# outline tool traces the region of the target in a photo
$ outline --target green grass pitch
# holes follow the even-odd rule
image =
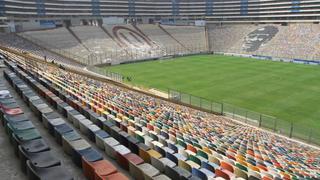
[[[270,115],[289,122],[293,122],[296,131],[300,129],[304,132],[304,129],[310,127],[315,132],[320,132],[320,66],[306,65],[280,62],[264,61],[247,58],[213,55],[201,55],[195,56],[182,57],[170,60],[161,60],[122,65],[107,67],[109,71],[117,72],[123,75],[132,77],[132,83],[158,89],[165,91],[169,88],[177,90],[218,102],[223,102],[264,114]]]

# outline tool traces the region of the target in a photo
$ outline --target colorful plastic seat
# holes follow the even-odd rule
[[[88,161],[84,158],[82,158],[82,167],[85,177],[86,177],[90,180],[95,180],[95,177],[102,176],[107,176],[109,175],[117,172],[117,170],[110,162],[105,160],[101,160],[93,162]]]

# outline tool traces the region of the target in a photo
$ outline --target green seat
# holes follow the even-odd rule
[[[202,149],[202,146],[199,144],[195,142],[193,142],[193,146],[198,147],[196,148]]]
[[[7,133],[7,135],[8,133],[10,138],[12,134],[12,133],[17,134],[17,132],[20,132],[25,130],[32,129],[34,128],[33,124],[29,121],[21,121],[23,122],[15,123],[7,123],[6,127],[5,128],[5,129]],[[28,123],[25,123],[26,122]]]
[[[189,144],[192,144],[192,141],[186,138],[185,137],[185,142]]]
[[[208,154],[201,150],[198,150],[197,153],[197,155],[206,159],[208,159]]]
[[[236,163],[236,167],[237,167],[242,170],[246,172],[248,172],[248,171],[247,167],[244,166],[238,163]]]
[[[195,156],[193,155],[189,155],[189,158],[188,159],[196,163],[201,166],[201,160]]]
[[[182,136],[178,134],[176,134],[176,138],[181,140],[184,141],[184,140],[183,136]]]
[[[177,144],[181,146],[182,146],[185,150],[187,146],[186,143],[184,143],[181,139],[177,139]]]
[[[144,137],[140,136],[141,135],[136,134],[136,137],[140,143],[145,143]]]
[[[147,122],[145,120],[141,120],[140,123],[142,126],[146,127],[147,126]]]
[[[151,133],[149,134],[151,135],[149,135],[152,139],[157,141],[158,139],[158,138],[155,134]]]
[[[114,117],[115,116],[118,114],[113,110],[112,109],[111,113]]]
[[[211,149],[216,149],[217,147],[217,146],[211,143],[209,145],[210,150]]]
[[[41,138],[41,136],[37,129],[29,129],[27,130],[19,131],[15,133],[14,133],[18,138],[19,140],[23,141],[27,141],[35,139],[37,139]]]
[[[295,176],[291,174],[292,177],[290,178],[293,180],[298,180],[300,179]]]
[[[29,129],[33,129],[34,127],[34,126],[31,121],[21,121],[23,122],[19,122],[8,124],[9,125],[12,127],[13,132],[21,131]]]

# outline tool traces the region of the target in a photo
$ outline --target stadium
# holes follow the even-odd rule
[[[126,180],[130,179],[145,180],[288,180],[320,180],[320,80],[320,2],[316,0],[0,0],[0,129],[0,179],[11,180]]]

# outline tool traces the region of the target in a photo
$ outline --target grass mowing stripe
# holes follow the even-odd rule
[[[177,58],[170,60],[163,60],[138,63],[108,67],[109,70],[120,73],[126,76],[131,76],[134,84],[157,88],[165,91],[170,88],[219,102],[225,102],[240,107],[249,109],[258,112],[274,116],[280,119],[288,121],[287,125],[291,122],[314,128],[319,132],[320,128],[319,118],[320,116],[320,100],[319,96],[320,88],[320,70],[318,66],[314,66],[299,64],[256,60],[252,59],[227,56],[213,55],[201,55],[199,56],[193,56]]]

